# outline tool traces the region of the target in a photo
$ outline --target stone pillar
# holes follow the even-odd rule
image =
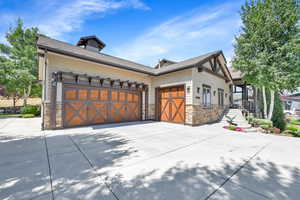
[[[62,108],[63,107],[62,100],[62,84],[61,82],[57,82],[56,93],[56,121],[55,126],[56,124],[55,128],[61,128],[63,127],[63,123]]]
[[[155,104],[149,104],[148,107],[148,120],[155,120]]]
[[[193,105],[189,104],[187,106],[186,104],[185,117],[185,124],[192,125],[194,124],[194,114]]]
[[[51,103],[47,103],[43,102],[42,105],[43,109],[42,107],[43,113],[43,129],[48,130],[46,129],[51,129]]]

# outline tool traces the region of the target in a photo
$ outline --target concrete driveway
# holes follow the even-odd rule
[[[194,127],[158,122],[131,123],[96,126],[44,132],[39,131],[40,119],[14,119],[0,119],[0,199],[33,199],[37,200],[52,199],[68,200],[81,199],[88,200],[92,199],[127,200],[189,200],[198,199],[220,200],[232,199],[236,200],[279,199],[299,199],[300,193],[300,139],[255,133],[238,133],[223,129],[221,124],[217,124]]]

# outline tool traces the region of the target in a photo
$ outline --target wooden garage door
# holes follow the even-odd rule
[[[141,102],[140,97],[140,93],[136,91],[114,89],[112,88],[100,88],[84,87],[80,88],[76,87],[64,87],[64,102],[63,115],[64,127],[70,127],[72,126],[87,125],[114,122],[119,122],[140,120],[140,108]]]
[[[159,90],[159,100],[160,104],[159,108],[160,114],[160,120],[163,121],[180,123],[184,123],[185,121],[185,95],[184,86],[177,86],[175,87],[163,88]]]

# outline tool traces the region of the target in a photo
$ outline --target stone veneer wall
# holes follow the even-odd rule
[[[42,104],[43,118],[43,129],[51,129],[51,104],[49,103],[44,103]]]
[[[226,107],[224,107],[222,108],[217,105],[210,105],[209,107],[201,105],[186,105],[186,124],[195,125],[199,125],[207,123],[214,122],[220,119],[226,109]]]
[[[61,103],[57,103],[56,106],[56,110],[53,110],[50,103],[44,103],[43,106],[44,117],[43,122],[43,129],[48,130],[50,129],[61,128],[63,127],[62,108],[62,104]],[[51,125],[51,120],[52,112],[56,112],[55,115],[56,113],[55,122],[55,128],[53,123],[53,125]]]
[[[61,103],[57,103],[56,106],[56,128],[62,128],[63,126],[63,122],[62,109],[63,105]]]
[[[155,104],[149,104],[148,107],[148,116],[146,116],[146,119],[149,120],[154,120],[155,118]]]

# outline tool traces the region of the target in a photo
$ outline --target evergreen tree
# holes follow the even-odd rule
[[[272,120],[274,126],[278,128],[282,131],[283,131],[286,125],[286,123],[284,119],[284,115],[282,102],[280,98],[280,96],[277,92],[275,95],[275,97],[274,112],[271,120]]]

